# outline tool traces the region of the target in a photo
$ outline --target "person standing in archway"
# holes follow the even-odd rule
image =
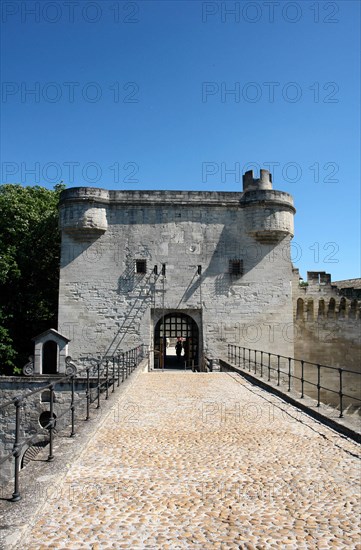
[[[179,361],[181,359],[181,355],[183,347],[182,342],[180,338],[178,338],[175,348],[176,350],[176,354]]]

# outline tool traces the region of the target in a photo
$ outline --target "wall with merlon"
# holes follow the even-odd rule
[[[299,271],[295,268],[293,284],[293,304],[295,323],[295,353],[297,357],[317,363],[347,368],[361,373],[361,301],[354,298],[350,299],[344,296],[342,290],[333,285],[329,274],[322,272],[308,272],[307,282],[299,282]],[[361,381],[361,376],[355,379],[360,387]]]

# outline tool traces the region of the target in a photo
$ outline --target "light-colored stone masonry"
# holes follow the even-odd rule
[[[291,281],[290,240],[293,235],[294,202],[289,194],[272,189],[270,174],[265,169],[257,180],[250,171],[244,175],[244,193],[156,191],[110,191],[92,188],[71,188],[62,193],[60,211],[62,242],[59,303],[59,331],[70,339],[69,351],[74,359],[98,353],[110,355],[121,349],[126,349],[143,342],[152,350],[155,325],[164,314],[181,313],[188,315],[196,322],[200,336],[197,361],[203,352],[214,359],[225,353],[227,343],[255,342],[258,348],[293,356],[293,326]],[[240,260],[242,273],[234,276],[229,273],[229,260]],[[136,260],[146,260],[146,273],[136,273]],[[165,265],[165,278],[161,273]]]
[[[349,281],[341,281],[339,286],[331,281],[331,275],[324,272],[307,272],[307,281],[299,283],[299,271],[295,268],[293,286],[293,302],[295,325],[295,356],[314,362],[341,367],[360,372],[361,366],[361,304],[359,288],[350,288]],[[355,379],[355,383],[361,390],[361,375]],[[353,283],[353,287],[359,287],[361,281],[356,279]]]

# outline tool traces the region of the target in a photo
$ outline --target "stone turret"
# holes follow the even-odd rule
[[[272,190],[272,176],[268,170],[262,169],[260,171],[260,178],[254,178],[253,170],[247,171],[243,176],[243,188],[244,192],[254,190],[265,190],[269,189]]]
[[[260,178],[255,178],[252,170],[245,173],[243,177],[243,194],[241,200],[241,207],[245,208],[245,231],[259,242],[263,242],[276,243],[288,236],[294,237],[294,225],[293,220],[295,212],[292,196],[287,193],[272,189],[272,176],[268,170],[260,169]]]
[[[109,194],[107,190],[87,187],[70,188],[62,193],[60,200],[60,227],[64,232],[69,234],[74,238],[79,240],[96,238],[105,232],[108,227],[106,208],[109,198]]]

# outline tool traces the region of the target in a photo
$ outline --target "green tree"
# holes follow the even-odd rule
[[[0,186],[0,335],[0,374],[18,373],[34,350],[30,339],[48,328],[57,328],[57,313],[60,247],[60,235],[58,227],[58,205],[60,192],[65,186],[58,184],[52,191],[39,186],[25,187],[18,184],[5,184]]]

